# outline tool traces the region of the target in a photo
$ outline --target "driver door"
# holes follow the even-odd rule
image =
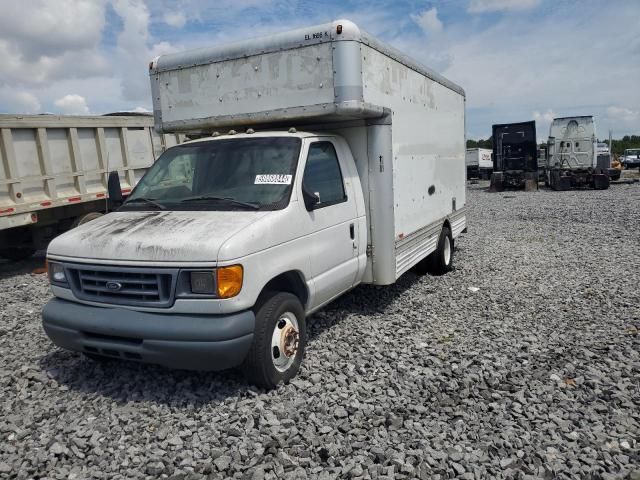
[[[352,287],[358,272],[358,232],[357,210],[353,188],[353,182],[344,180],[353,174],[337,153],[338,147],[329,139],[320,139],[309,144],[303,177],[303,184],[306,189],[320,198],[313,210],[306,212],[307,231],[310,232],[309,240],[309,253],[315,293],[314,307],[325,303]]]

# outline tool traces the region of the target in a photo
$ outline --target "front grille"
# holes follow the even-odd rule
[[[174,298],[175,285],[177,277],[177,269],[117,267],[88,265],[66,265],[67,274],[73,291],[77,298],[89,301],[120,305],[160,307],[167,307],[172,305]]]

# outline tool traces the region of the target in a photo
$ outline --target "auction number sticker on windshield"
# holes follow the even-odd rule
[[[288,174],[260,174],[256,175],[254,184],[278,184],[287,185],[291,184],[292,179],[292,175]]]

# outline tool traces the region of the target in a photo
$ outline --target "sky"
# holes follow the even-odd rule
[[[467,95],[467,138],[489,138],[492,124],[536,120],[539,140],[547,136],[550,121],[556,116],[595,115],[599,138],[606,138],[610,129],[615,139],[628,134],[640,134],[640,0],[389,0],[329,0],[325,1],[281,0],[0,0],[0,113],[98,114],[116,111],[151,111],[148,62],[157,55],[233,41],[346,18],[463,87]]]

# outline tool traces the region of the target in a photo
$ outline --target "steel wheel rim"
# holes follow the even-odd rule
[[[450,240],[448,236],[445,237],[444,252],[444,259],[445,265],[449,265],[450,264],[451,256],[451,244]]]
[[[291,312],[285,312],[280,316],[275,325],[272,333],[271,348],[271,358],[274,366],[278,371],[283,372],[289,369],[294,362],[297,355],[299,340],[299,328],[296,316]]]

